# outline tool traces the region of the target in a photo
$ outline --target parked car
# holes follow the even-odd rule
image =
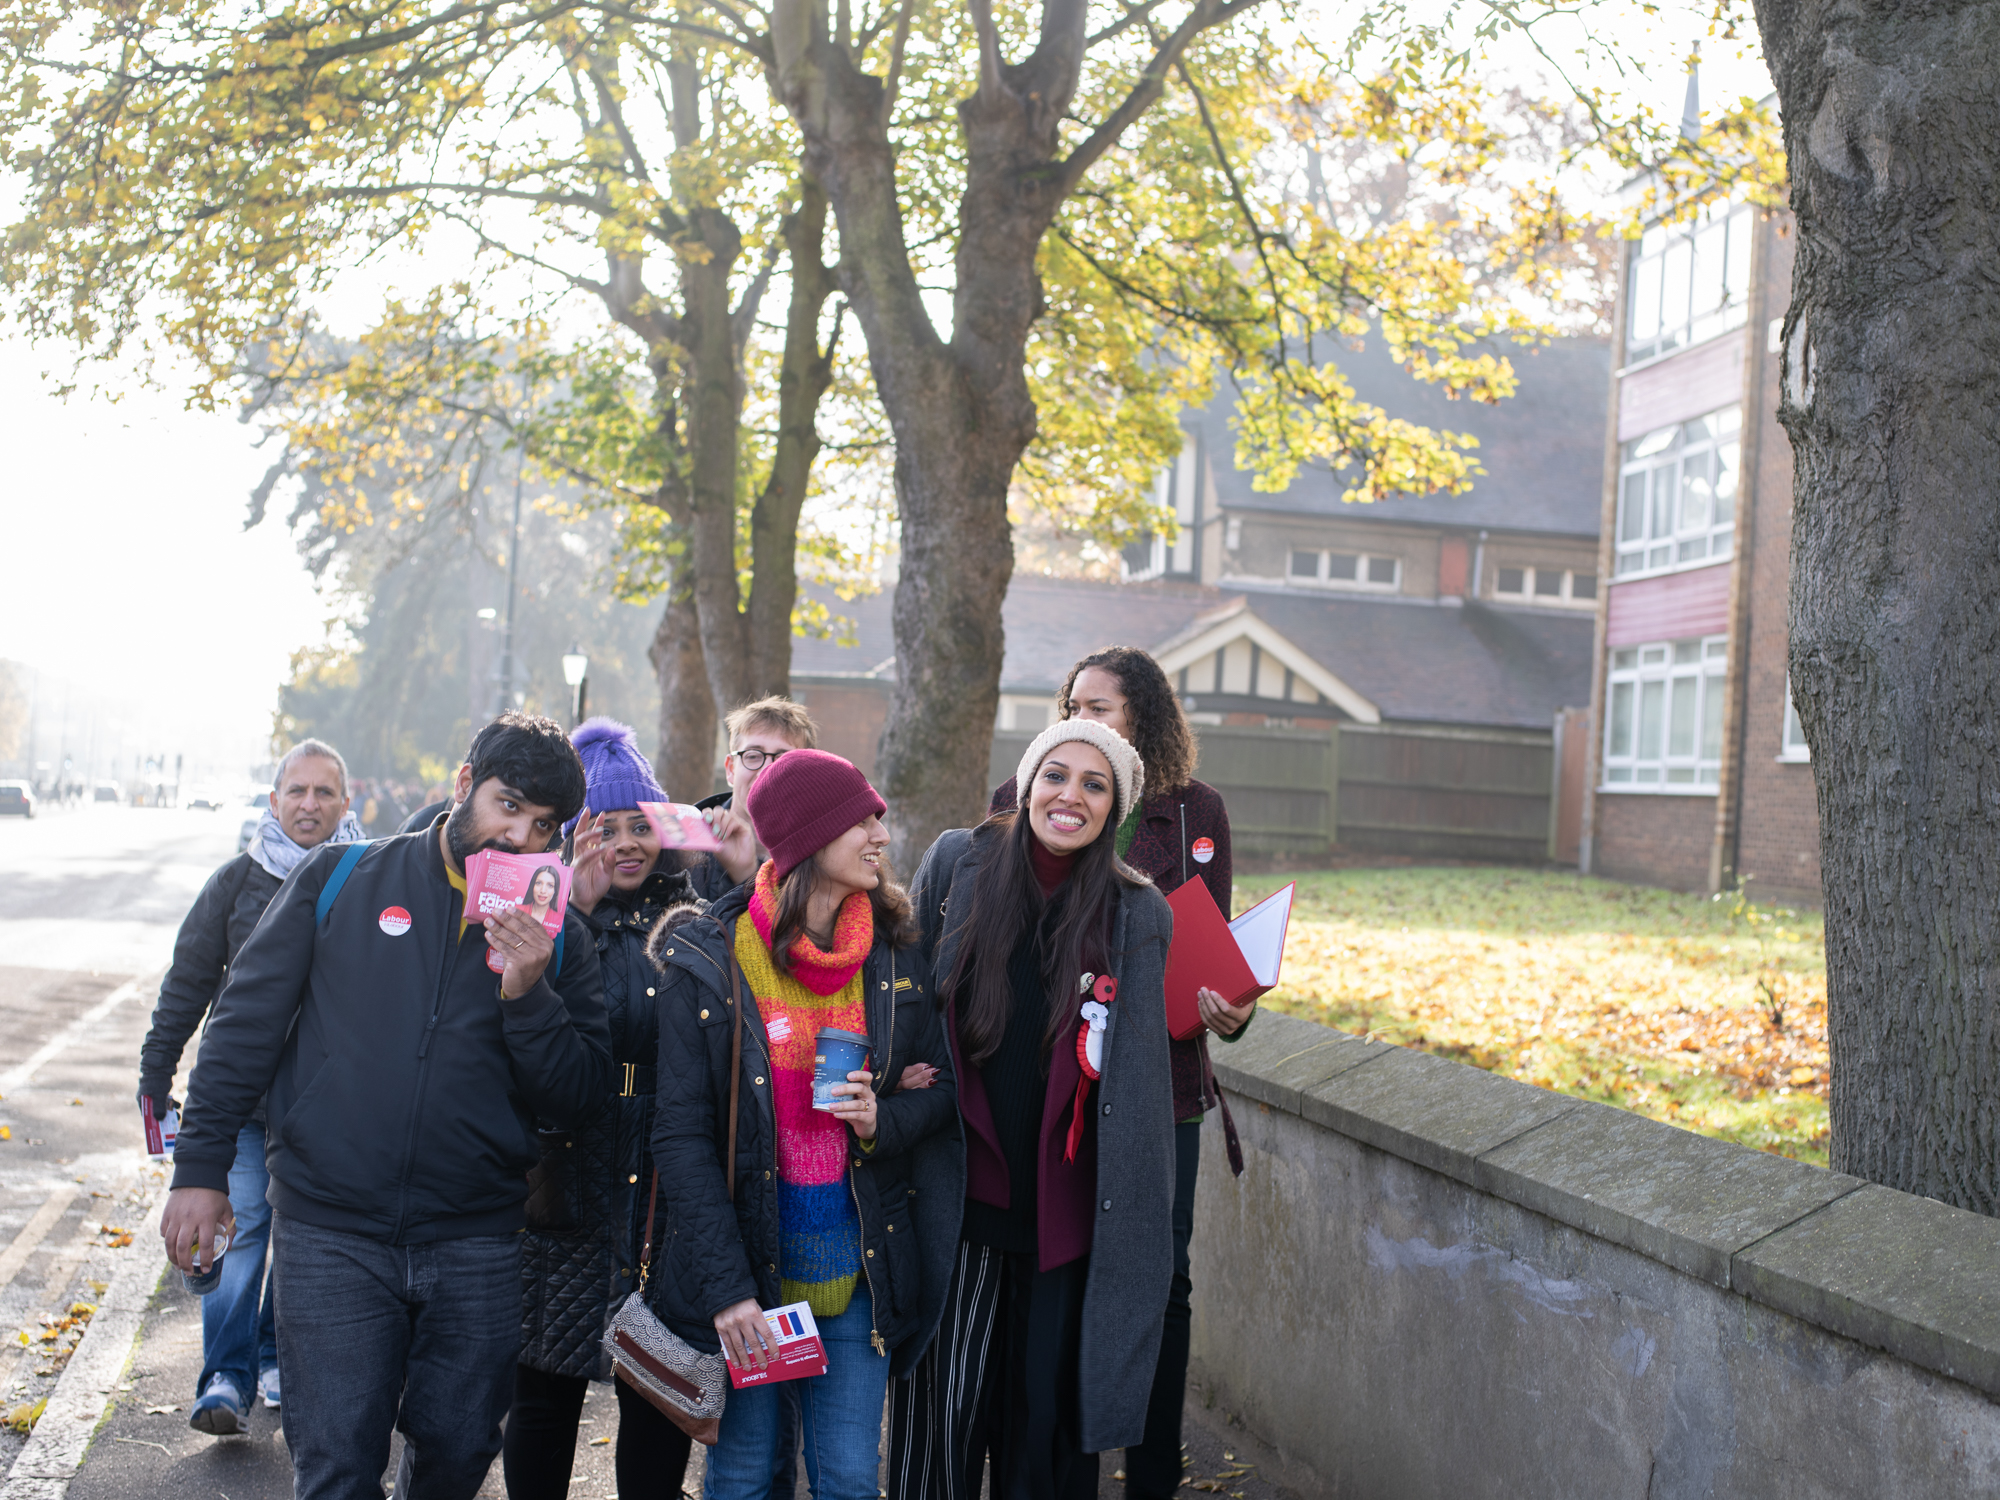
[[[31,785],[24,781],[0,781],[0,815],[17,815],[32,818],[35,812],[36,800]]]
[[[248,849],[250,843],[262,818],[264,810],[269,807],[268,794],[260,791],[249,796],[246,805],[254,810],[246,816],[239,829],[238,852],[241,853]]]
[[[92,801],[98,803],[121,803],[124,799],[123,787],[117,781],[100,781],[93,786]]]
[[[225,794],[209,789],[202,789],[190,793],[185,805],[190,810],[222,810],[227,804],[229,799]]]

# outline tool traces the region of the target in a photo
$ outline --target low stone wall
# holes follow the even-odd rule
[[[1210,1048],[1242,1138],[1247,1172],[1231,1178],[1216,1113],[1207,1117],[1194,1242],[1194,1380],[1219,1404],[1341,1500],[1502,1497],[1509,1500],[2000,1496],[2000,1222],[1297,1019],[1266,1013],[1241,1043]]]

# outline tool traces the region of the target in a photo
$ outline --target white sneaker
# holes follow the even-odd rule
[[[272,1366],[261,1371],[258,1378],[258,1391],[266,1408],[274,1410],[280,1408],[281,1400],[280,1373],[278,1367]]]

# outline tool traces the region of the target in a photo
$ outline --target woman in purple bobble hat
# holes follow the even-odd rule
[[[503,1463],[509,1500],[557,1500],[569,1492],[581,1409],[590,1382],[611,1379],[601,1340],[612,1309],[635,1285],[643,1217],[653,1166],[650,1145],[658,1051],[657,973],[644,954],[648,933],[668,913],[690,915],[703,909],[675,855],[665,852],[640,802],[668,801],[627,725],[593,717],[571,735],[586,772],[586,805],[568,830],[575,837],[571,905],[595,939],[613,1042],[612,1093],[591,1120],[541,1122],[541,1160],[533,1179],[523,1257],[523,1325],[514,1401],[505,1428]],[[615,1461],[618,1493],[630,1500],[664,1500],[681,1495],[690,1437],[622,1382],[613,1381],[619,1415]]]

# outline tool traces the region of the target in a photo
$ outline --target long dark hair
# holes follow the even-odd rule
[[[807,856],[778,883],[777,909],[772,922],[771,952],[774,964],[788,977],[792,971],[791,945],[805,932],[811,892],[823,876],[816,854]],[[895,881],[885,849],[879,857],[880,878],[869,894],[873,914],[875,935],[897,949],[911,945],[918,936],[911,900],[902,886]]]
[[[1126,698],[1131,731],[1129,739],[1145,767],[1145,790],[1149,796],[1181,791],[1193,778],[1198,758],[1198,745],[1178,696],[1162,668],[1150,654],[1138,648],[1113,645],[1076,661],[1056,695],[1059,715],[1064,721],[1075,715],[1071,695],[1077,677],[1088,668],[1101,668],[1116,678]]]
[[[1024,933],[1038,933],[1046,1013],[1042,1047],[1044,1063],[1075,1022],[1076,985],[1087,964],[1101,962],[1108,951],[1119,886],[1132,878],[1115,853],[1116,819],[1108,815],[1098,838],[1076,854],[1053,928],[1043,930],[1048,908],[1033,867],[1031,846],[1034,838],[1026,813],[1009,810],[990,817],[974,834],[987,848],[972,910],[966,917],[948,990],[955,998],[958,1037],[968,1065],[981,1065],[998,1050],[1015,1002],[1008,973],[1009,959]]]

